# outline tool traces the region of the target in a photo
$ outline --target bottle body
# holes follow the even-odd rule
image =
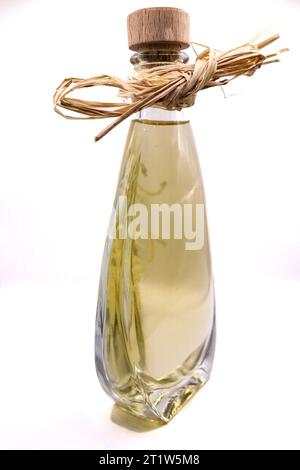
[[[199,164],[190,123],[184,120],[175,112],[159,111],[150,109],[131,123],[121,168],[113,213],[104,252],[99,291],[96,325],[96,369],[102,386],[115,401],[138,415],[158,418],[167,423],[209,378],[214,352],[215,325],[214,316],[214,294],[204,192]]]

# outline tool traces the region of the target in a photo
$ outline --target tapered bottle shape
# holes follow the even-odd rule
[[[99,379],[107,393],[118,403],[129,409],[133,413],[147,417],[154,417],[168,422],[209,378],[214,350],[214,293],[204,193],[200,168],[190,123],[182,119],[179,113],[150,109],[131,123],[121,168],[112,217],[103,257],[96,322],[96,366]]]

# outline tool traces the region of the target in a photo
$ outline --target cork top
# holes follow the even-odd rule
[[[127,16],[128,41],[129,49],[136,51],[142,51],[150,48],[159,47],[174,49],[185,49],[189,47],[190,33],[189,14],[182,9],[165,7],[157,7],[153,8],[146,8],[137,10]]]

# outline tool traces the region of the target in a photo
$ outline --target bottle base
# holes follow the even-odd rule
[[[115,403],[112,408],[111,413],[111,421],[116,424],[131,431],[138,432],[148,432],[159,428],[165,425],[167,423],[162,420],[154,416],[146,416],[142,414],[136,413],[129,407]]]
[[[170,387],[161,387],[153,388],[153,386],[147,386],[147,382],[138,375],[139,388],[143,390],[144,399],[143,403],[133,402],[128,405],[121,403],[116,403],[114,412],[112,414],[112,420],[123,426],[128,427],[128,419],[130,424],[135,418],[137,426],[145,426],[147,430],[153,429],[160,426],[168,423],[191,399],[209,380],[215,348],[216,332],[214,320],[212,331],[203,355],[197,366],[192,373],[185,377],[178,383]]]

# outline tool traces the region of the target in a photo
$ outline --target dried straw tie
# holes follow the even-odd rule
[[[134,113],[151,106],[174,110],[192,106],[194,104],[197,92],[203,89],[215,86],[222,86],[241,75],[251,76],[263,65],[279,61],[279,54],[289,49],[281,49],[275,53],[264,55],[261,50],[279,38],[279,35],[275,35],[257,44],[250,42],[223,53],[205,46],[203,51],[197,55],[195,64],[170,63],[136,71],[125,81],[113,76],[103,75],[87,79],[73,78],[66,78],[55,91],[54,98],[54,110],[62,116],[68,119],[93,119],[116,118],[113,122],[99,133],[95,138],[96,143],[122,121]],[[70,97],[69,95],[76,90],[95,86],[107,86],[119,88],[118,96],[124,99],[131,99],[131,102],[123,102],[119,103],[88,101]],[[61,109],[67,109],[82,116],[66,114]]]

